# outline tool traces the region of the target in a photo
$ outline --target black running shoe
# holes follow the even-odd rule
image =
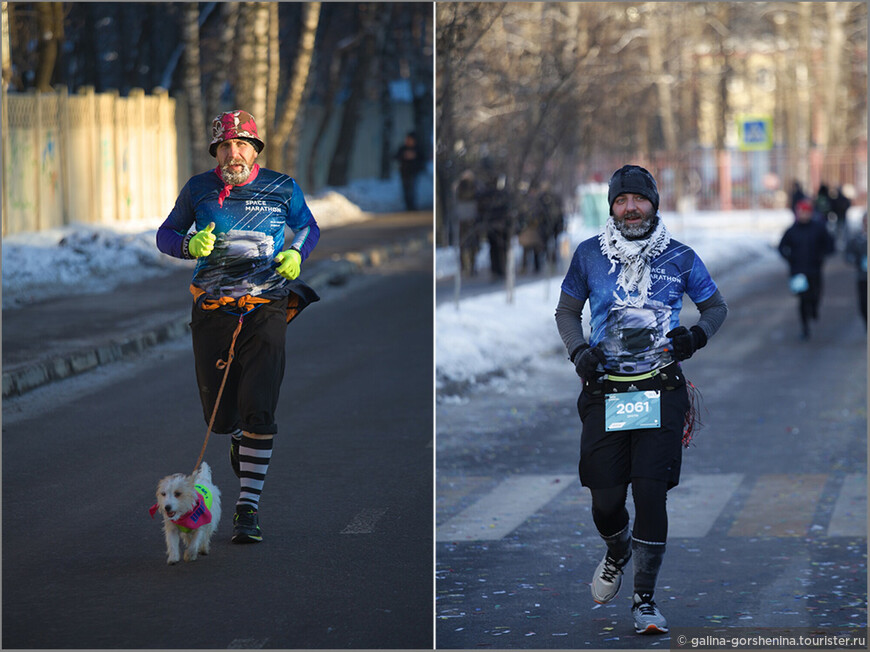
[[[236,477],[240,477],[239,449],[241,440],[231,436],[231,444],[229,453],[230,463]]]
[[[234,522],[233,533],[231,541],[234,543],[256,543],[262,541],[262,533],[258,523],[258,513],[253,507],[247,506],[237,506],[233,521]]]

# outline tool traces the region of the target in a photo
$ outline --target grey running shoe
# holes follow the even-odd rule
[[[621,585],[623,572],[622,570],[631,557],[630,553],[620,561],[616,561],[607,553],[597,567],[591,585],[591,590],[594,601],[600,604],[606,603],[613,599],[617,594]]]
[[[652,594],[648,593],[641,594],[635,593],[633,599],[632,614],[634,618],[636,634],[651,634],[668,633],[667,621],[661,613],[652,598]]]

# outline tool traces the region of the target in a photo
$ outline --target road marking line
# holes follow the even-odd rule
[[[736,518],[729,532],[729,536],[805,536],[812,522],[816,508],[827,479],[827,474],[772,474],[759,477],[743,508]]]
[[[341,532],[341,534],[368,534],[373,533],[377,521],[386,513],[387,509],[371,508],[367,508],[356,514],[352,520]]]
[[[863,474],[850,474],[845,477],[844,482],[834,507],[833,513],[828,528],[828,536],[867,537],[867,476]]]
[[[448,519],[445,515],[459,510],[460,505],[468,497],[484,493],[488,486],[495,486],[496,480],[491,476],[446,476],[437,474],[436,519],[441,520]]]
[[[678,486],[668,492],[668,537],[699,538],[706,536],[721,513],[743,480],[743,474],[703,474],[683,476]]]
[[[573,485],[576,479],[575,475],[524,475],[510,477],[502,482],[492,491],[456,516],[436,529],[436,541],[442,542],[449,541],[498,540],[510,533],[520,525],[530,516],[568,487]]]

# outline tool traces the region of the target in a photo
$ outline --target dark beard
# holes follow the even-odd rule
[[[638,240],[648,237],[655,227],[657,217],[654,210],[646,214],[642,214],[643,218],[642,222],[636,226],[626,226],[624,219],[620,220],[613,220],[618,231],[628,240]],[[633,217],[640,213],[639,211],[629,215]]]

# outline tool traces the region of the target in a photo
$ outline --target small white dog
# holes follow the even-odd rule
[[[217,528],[221,513],[220,492],[212,482],[210,466],[203,461],[195,476],[176,474],[165,477],[159,482],[156,494],[158,502],[150,508],[152,519],[157,511],[162,512],[168,559],[168,564],[173,565],[181,560],[181,541],[185,543],[184,561],[194,561],[199,554],[208,555],[210,547],[210,540]]]

